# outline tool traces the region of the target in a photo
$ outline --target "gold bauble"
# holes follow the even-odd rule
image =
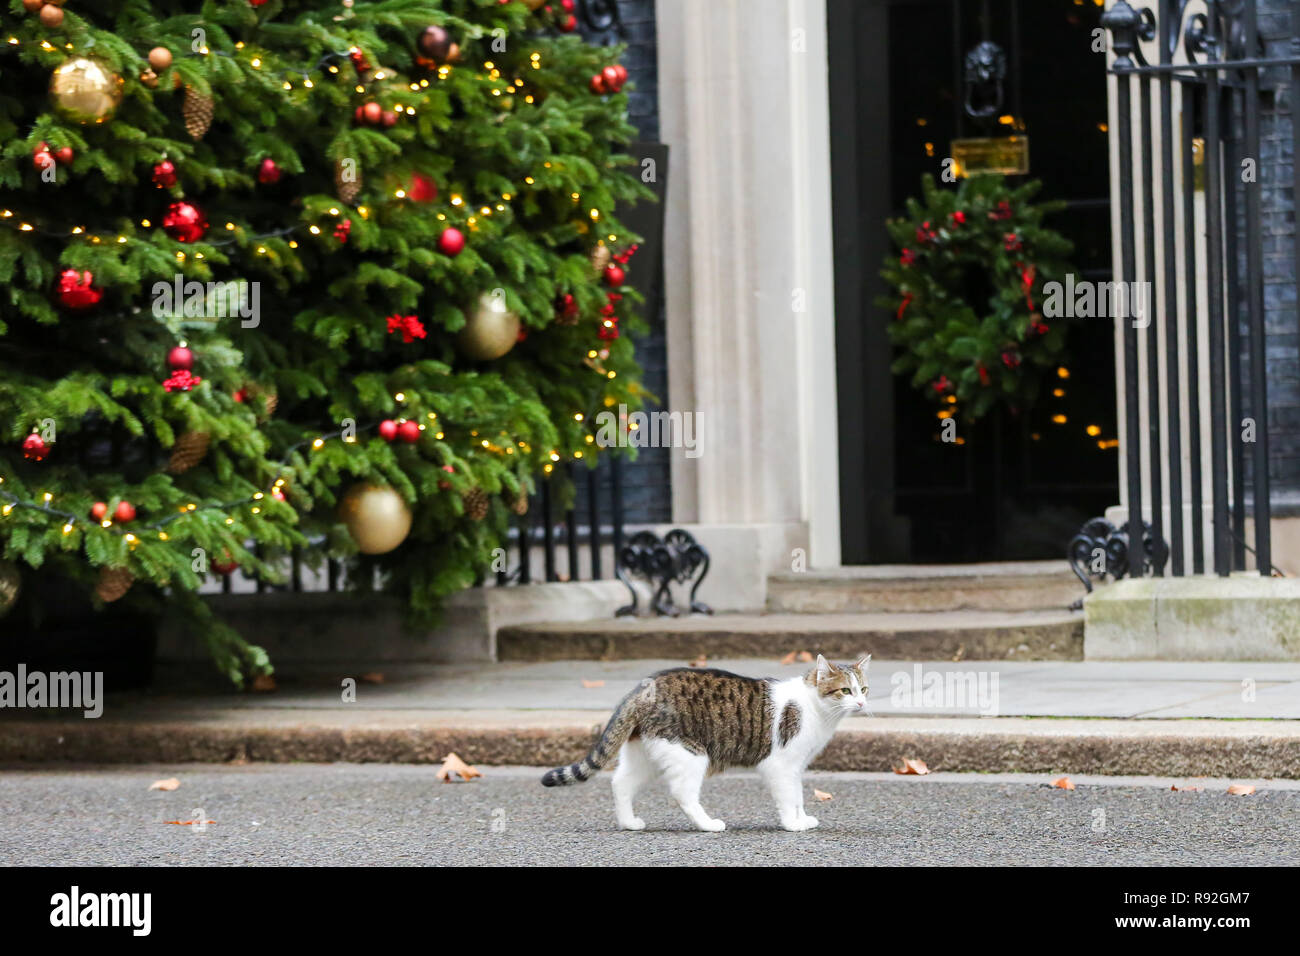
[[[66,60],[54,70],[50,85],[50,93],[55,106],[67,117],[81,123],[100,123],[112,117],[122,99],[124,83],[122,77],[112,72],[100,61],[85,57],[73,57]]]
[[[340,504],[339,513],[362,554],[383,554],[397,548],[409,534],[412,522],[412,514],[405,501],[391,487],[359,483],[348,490]]]
[[[4,617],[12,608],[15,604],[21,591],[21,576],[16,564],[12,561],[0,559],[0,618]]]
[[[485,292],[480,298],[475,309],[469,314],[467,323],[457,337],[457,344],[461,352],[472,359],[491,360],[499,358],[508,353],[517,343],[520,329],[520,320],[517,314],[507,309],[502,297]]]

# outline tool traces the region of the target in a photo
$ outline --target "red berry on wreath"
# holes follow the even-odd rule
[[[437,245],[438,250],[447,256],[456,256],[465,248],[465,238],[463,233],[454,227],[449,227],[440,235]]]
[[[114,515],[116,519],[119,523],[126,523],[135,519],[136,515],[136,507],[129,502],[124,500],[119,502],[115,510]]]
[[[184,346],[176,346],[171,349],[167,356],[167,363],[169,367],[174,370],[181,369],[188,370],[192,370],[194,357],[192,350]]]
[[[393,420],[383,420],[378,427],[378,434],[385,442],[391,442],[397,437],[398,431],[398,424]]]
[[[281,170],[272,158],[266,157],[260,163],[257,175],[259,182],[264,185],[270,185],[279,182],[281,175]]]
[[[103,290],[93,285],[93,274],[88,271],[80,271],[73,269],[68,269],[61,272],[56,287],[56,293],[60,303],[63,307],[74,310],[84,310],[99,304],[103,295]]]
[[[175,164],[169,160],[164,160],[153,166],[152,181],[161,188],[169,188],[175,185],[177,181],[177,173]]]
[[[626,274],[622,267],[611,263],[605,270],[604,276],[606,284],[612,287],[618,287],[622,285],[625,280]]]
[[[43,461],[49,453],[50,447],[38,433],[32,433],[25,438],[22,446],[25,459],[36,461]]]
[[[414,421],[408,419],[401,422],[398,427],[398,435],[405,443],[414,443],[418,441],[421,433],[419,425]]]
[[[93,504],[90,510],[91,517],[98,522],[103,521],[108,512],[107,504],[101,500]]]

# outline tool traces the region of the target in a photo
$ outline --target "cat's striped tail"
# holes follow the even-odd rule
[[[542,778],[542,785],[547,787],[564,786],[588,780],[612,758],[635,730],[640,706],[648,693],[653,698],[653,679],[646,679],[619,704],[599,738],[585,757],[578,762],[547,771]]]

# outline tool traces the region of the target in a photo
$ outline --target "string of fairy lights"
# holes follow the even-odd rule
[[[55,495],[47,490],[37,499],[26,499],[4,488],[5,477],[0,474],[0,518],[6,518],[16,510],[38,513],[62,522],[63,535],[72,535],[81,525],[95,525],[123,537],[132,550],[145,534],[155,534],[160,541],[170,540],[166,529],[175,522],[197,512],[225,511],[227,526],[235,523],[230,511],[248,507],[250,515],[259,515],[268,492],[260,491],[234,501],[184,504],[171,514],[126,528],[108,516],[92,519],[54,506]],[[127,245],[139,239],[113,229],[91,230],[87,225],[54,226],[4,207],[0,212],[0,225],[25,233],[64,238],[81,238],[93,245],[108,244]],[[273,464],[274,480],[269,493],[280,500],[292,469],[290,457],[305,447],[317,452],[333,439],[355,444],[357,436],[379,428],[380,421],[361,426],[329,432],[291,444]],[[312,69],[288,68],[267,72],[286,93],[299,90],[309,93],[318,87],[312,75],[340,73],[339,62],[364,56],[354,45],[347,50],[324,53]],[[224,230],[236,234],[224,239],[201,239],[200,243],[219,248],[242,243],[258,243],[257,255],[269,254],[263,241],[307,234],[320,237],[325,231],[319,223],[302,223],[254,234],[227,220]],[[471,203],[455,192],[447,200],[453,208],[469,213],[463,224],[476,231],[479,218],[506,211],[520,189],[512,189],[487,202]],[[482,78],[492,83],[491,92],[494,97],[523,93],[524,102],[532,105],[537,99],[518,75],[507,81],[495,62],[484,61]],[[195,57],[219,56],[237,59],[243,53],[251,70],[262,71],[264,54],[249,50],[243,41],[235,43],[235,52],[216,51],[204,46],[188,55]],[[496,454],[532,453],[528,443],[511,439],[500,445],[469,430],[479,447]],[[374,84],[398,77],[391,70],[358,66],[358,74],[371,73],[365,83]],[[586,363],[611,380],[617,373],[601,368],[596,360],[605,356],[604,350],[588,350]],[[406,90],[415,94],[430,87],[430,78],[406,82]],[[448,80],[454,68],[450,62],[435,67],[436,82]],[[202,251],[175,250],[177,261],[205,259]],[[553,448],[542,468],[548,475],[563,457]],[[416,107],[401,102],[392,104],[393,113],[416,116]],[[426,423],[419,423],[420,432],[437,426],[438,414],[429,411]],[[535,71],[542,68],[541,52],[532,51],[528,66]],[[600,209],[592,206],[586,214],[594,225],[602,219]],[[338,220],[349,214],[335,205],[327,213]],[[363,220],[369,217],[370,208],[361,204],[354,209]],[[10,36],[5,46],[12,50],[23,45],[17,37]],[[393,199],[408,199],[406,188],[393,189]],[[523,176],[524,187],[536,186],[537,175]],[[40,40],[41,48],[48,51],[59,49],[47,40]],[[575,205],[581,205],[581,194],[575,190],[569,195]],[[371,92],[359,81],[353,89],[359,94]],[[581,412],[573,412],[574,421],[583,422],[587,417]],[[152,220],[141,218],[140,228],[152,228]],[[574,449],[572,459],[583,459],[583,449]],[[399,404],[405,403],[405,395],[399,391],[394,397]],[[437,221],[448,222],[447,213],[437,212]],[[550,161],[543,162],[543,170],[559,168]],[[288,247],[298,249],[297,238],[289,238]],[[594,444],[593,434],[584,435],[586,444]],[[435,438],[441,440],[446,436],[440,426]],[[63,45],[68,52],[76,52],[73,43]],[[617,243],[618,235],[610,233],[607,240]],[[606,406],[614,402],[606,396]]]

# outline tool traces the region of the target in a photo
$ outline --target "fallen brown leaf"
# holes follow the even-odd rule
[[[799,662],[806,663],[812,662],[814,659],[813,655],[807,650],[799,651],[797,658]]]
[[[813,792],[815,798],[820,801],[828,801],[833,799],[833,794],[816,789]]]
[[[185,825],[208,824],[215,824],[216,820],[208,820],[204,821],[194,820],[187,820],[185,821],[177,820],[171,821],[164,821],[164,824],[173,825]]]
[[[897,765],[893,767],[893,772],[902,775],[923,775],[931,772],[924,761],[918,759],[904,758],[901,765]]]
[[[268,692],[276,690],[277,686],[273,676],[264,674],[255,676],[252,682],[251,689],[257,692]]]
[[[382,684],[385,680],[384,674],[379,672],[372,672],[370,673],[364,674],[360,677],[361,682],[373,684]]]
[[[1076,789],[1075,784],[1066,775],[1052,782],[1052,787],[1072,791]]]
[[[701,654],[698,658],[688,663],[688,666],[695,667],[707,667],[707,655]]]
[[[1171,791],[1182,792],[1201,792],[1203,788],[1194,786],[1182,787],[1175,785],[1171,786]]]
[[[1256,793],[1256,788],[1251,785],[1232,784],[1227,789],[1227,793],[1233,795],[1250,795]]]
[[[582,684],[584,688],[597,688],[605,686],[605,680],[591,680],[583,679]]]
[[[166,779],[158,780],[150,785],[149,790],[172,791],[176,790],[180,785],[179,779],[175,778],[168,778]]]
[[[445,783],[452,782],[453,776],[459,776],[462,780],[467,781],[483,775],[477,769],[467,764],[453,752],[446,756],[442,765],[437,774],[438,779]]]
[[[779,664],[788,666],[796,662],[797,652],[791,651],[779,660]]]

